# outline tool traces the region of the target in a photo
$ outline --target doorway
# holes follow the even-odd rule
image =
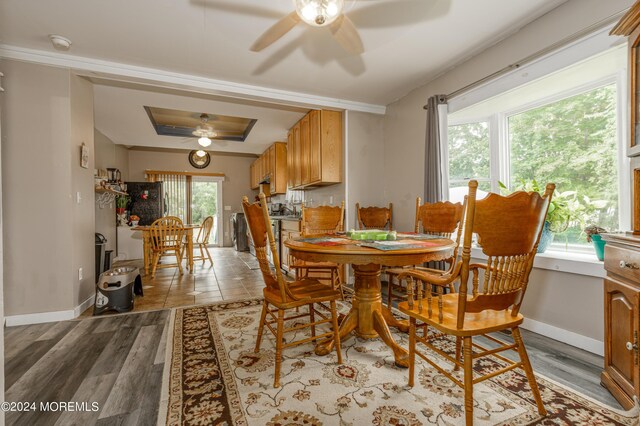
[[[220,178],[204,176],[192,176],[190,184],[190,223],[201,223],[208,216],[212,216],[214,221],[209,241],[211,245],[218,246],[222,246],[222,213],[221,209],[222,203],[222,182]]]

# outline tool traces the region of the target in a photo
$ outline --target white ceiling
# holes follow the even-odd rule
[[[292,10],[292,0],[67,0],[45,1],[1,0],[0,5],[0,44],[54,52],[47,35],[59,34],[72,39],[73,45],[69,54],[284,90],[386,106],[466,57],[471,56],[567,0],[367,0],[347,1],[348,14],[359,28],[366,50],[362,56],[349,56],[332,38],[328,30],[300,25],[273,45],[258,54],[248,50],[253,41],[281,17]],[[142,144],[144,134],[135,132],[135,144]]]
[[[245,142],[212,140],[212,145],[206,150],[211,151],[261,154],[273,141],[287,141],[287,131],[308,111],[303,109],[278,107],[246,102],[231,102],[215,99],[210,96],[200,96],[168,90],[161,91],[150,88],[138,87],[128,84],[120,84],[93,79],[94,87],[94,113],[95,127],[115,143],[130,146],[137,146],[188,149],[195,149],[199,147],[195,137],[189,138],[157,135],[143,106],[150,106],[189,111],[210,113],[258,119]]]

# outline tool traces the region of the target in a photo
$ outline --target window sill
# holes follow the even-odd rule
[[[537,254],[534,261],[534,268],[576,274],[601,278],[605,277],[604,265],[602,261],[597,260],[595,254],[575,253],[560,251],[547,250],[546,252]],[[477,247],[471,247],[471,258],[487,260],[487,256],[483,254],[481,249]]]

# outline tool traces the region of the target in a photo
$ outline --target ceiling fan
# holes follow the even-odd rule
[[[346,51],[355,54],[362,54],[364,50],[362,41],[355,26],[349,17],[344,14],[344,0],[293,0],[295,10],[282,18],[271,27],[255,41],[249,50],[259,52],[277,41],[295,27],[298,23],[302,22],[315,27],[328,27],[334,37]]]
[[[212,142],[211,139],[217,136],[217,133],[213,129],[213,127],[208,123],[210,118],[208,114],[202,113],[200,116],[201,123],[197,127],[192,133],[194,136],[199,137],[198,142],[202,147],[206,147],[210,146]]]

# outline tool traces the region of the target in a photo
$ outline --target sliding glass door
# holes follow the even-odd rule
[[[214,221],[209,240],[210,245],[222,246],[223,241],[222,210],[222,178],[214,176],[196,176],[168,172],[155,174],[151,178],[147,177],[149,181],[163,181],[165,215],[178,216],[184,223],[199,224],[208,216],[212,216]]]
[[[219,235],[222,228],[222,214],[220,210],[221,200],[221,181],[208,177],[201,177],[195,176],[191,178],[190,199],[191,223],[201,223],[208,216],[214,217],[214,222],[209,241],[213,245],[220,245],[222,240]]]

